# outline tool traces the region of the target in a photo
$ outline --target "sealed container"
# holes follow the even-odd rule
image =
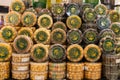
[[[67,65],[67,72],[80,72],[84,71],[84,63],[76,63],[68,62]]]
[[[65,9],[64,5],[60,4],[56,4],[52,5],[52,6],[51,10],[54,16],[59,16],[60,17],[64,15],[65,13]]]
[[[10,70],[10,62],[0,62],[0,73],[5,72],[9,72]]]
[[[91,29],[87,29],[83,34],[84,38],[83,36],[83,39],[86,44],[90,44],[95,43],[98,41],[98,34],[97,30],[90,28]]]
[[[59,28],[64,30],[67,31],[67,27],[66,27],[65,23],[61,22],[62,21],[58,21],[54,23],[52,27],[52,30]]]
[[[65,72],[66,68],[66,63],[65,62],[61,63],[56,63],[50,62],[49,65],[49,71],[57,71],[55,72],[59,71],[58,72],[60,71],[63,72],[61,71]]]
[[[78,44],[82,42],[82,40],[83,36],[81,31],[77,29],[71,29],[73,30],[69,30],[67,33],[67,42],[70,44]]]
[[[23,63],[31,61],[30,60],[30,53],[24,54],[22,54],[12,53],[12,62],[17,63]]]
[[[42,63],[30,62],[30,71],[33,72],[47,72],[48,70],[48,62]]]
[[[23,25],[27,27],[31,27],[35,25],[37,20],[37,18],[35,14],[31,12],[24,12],[22,16],[22,19],[21,20]]]
[[[42,28],[47,28],[47,29],[51,28],[53,24],[53,20],[51,16],[47,14],[44,14],[40,16],[39,17],[37,22],[39,27]]]
[[[89,8],[93,8],[93,6],[91,4],[87,3],[83,3],[80,8],[81,13],[79,14],[83,15],[84,11]]]
[[[7,80],[5,79],[9,80],[8,79],[10,76],[10,72],[8,71],[4,71],[0,72],[0,80]]]
[[[95,6],[95,11],[98,16],[105,16],[107,13],[107,7],[103,4],[97,4],[99,5]]]
[[[67,49],[67,57],[70,61],[75,62],[80,62],[78,61],[82,60],[83,56],[83,49],[80,45],[76,44],[72,44],[74,45],[70,45]]]
[[[54,72],[50,71],[49,74],[49,78],[53,80],[63,80],[65,77],[66,76],[65,71],[63,72],[64,71],[60,72]]]
[[[12,62],[12,70],[15,71],[28,71],[29,69],[29,63],[16,63]]]
[[[89,44],[89,45],[85,47],[84,51],[84,55],[85,59],[91,62],[94,62],[99,60],[101,56],[101,54],[102,54],[100,49],[99,46],[98,46],[94,44]]]
[[[89,9],[85,9],[85,10],[82,17],[84,18],[82,19],[86,22],[95,22],[95,21],[97,17],[95,10],[91,8],[87,8]]]
[[[67,78],[71,80],[82,80],[84,77],[84,63],[73,63],[69,62],[68,64],[67,62]]]
[[[10,42],[14,40],[17,35],[17,32],[15,28],[11,26],[4,26],[1,30],[0,34],[1,34],[2,39],[6,41],[6,42]]]
[[[45,28],[41,28],[37,29],[34,33],[34,39],[36,43],[38,43],[49,44],[50,42],[50,30],[48,30]]]
[[[64,46],[59,44],[55,44],[51,46],[49,50],[49,58],[54,62],[61,62],[65,60],[66,58],[66,51]]]
[[[81,27],[82,21],[80,17],[76,15],[72,15],[68,17],[66,23],[68,28],[71,29],[79,29]]]
[[[21,71],[23,72],[19,71],[12,71],[12,78],[14,79],[18,79],[16,80],[21,79],[28,79],[29,77],[29,71]]]
[[[85,65],[85,71],[88,72],[86,71],[91,72],[101,72],[102,68],[102,63],[90,63],[86,62]]]
[[[82,71],[80,72],[67,72],[67,78],[71,80],[83,80],[84,78],[84,72]]]
[[[101,75],[102,67],[102,63],[85,63],[85,79],[96,80],[101,79]]]
[[[92,80],[97,80],[101,79],[101,71],[100,71],[96,72],[98,71],[93,72],[89,71],[91,72],[88,71],[85,71],[85,79]]]
[[[47,71],[41,72],[34,72],[30,71],[30,79],[33,80],[46,80],[48,75],[48,72]]]
[[[31,29],[28,27],[23,27],[18,31],[18,35],[25,35],[29,37],[33,38],[33,33],[32,29]]]
[[[15,1],[12,1],[10,5],[10,9],[11,11],[15,11],[21,13],[23,13],[25,9],[25,5],[23,1],[17,0],[13,0]]]
[[[103,30],[104,29],[108,29],[109,28],[111,23],[110,20],[106,17],[101,17],[97,19],[96,23],[98,27],[98,29]]]
[[[111,51],[112,52],[115,51],[116,45],[116,40],[109,36],[105,36],[107,37],[102,38],[99,43],[99,45],[102,50],[102,51],[107,53],[107,51],[109,55]]]
[[[113,10],[109,12],[109,17],[112,23],[113,22],[119,22],[120,18],[120,15],[117,11]]]
[[[51,42],[54,43],[62,44],[65,43],[66,39],[66,33],[63,29],[57,28],[58,29],[54,29],[51,33]]]
[[[116,60],[118,59],[118,55],[114,54],[103,54],[102,56],[103,64],[113,65],[117,65]]]
[[[47,60],[48,58],[48,50],[49,46],[48,45],[40,44],[36,44],[32,47],[31,52],[31,57],[34,61],[39,62],[43,62]]]
[[[110,29],[117,35],[115,36],[120,36],[120,23],[119,22],[115,22],[111,24]]]
[[[11,57],[12,53],[12,48],[9,44],[5,43],[0,43],[0,61],[9,61]]]
[[[80,12],[79,5],[75,3],[71,3],[67,5],[66,9],[66,13],[68,16],[75,15],[79,15]]]
[[[6,24],[8,24],[12,26],[16,26],[20,24],[21,16],[20,14],[14,11],[9,12],[6,16],[5,19]]]
[[[25,53],[29,52],[33,44],[33,43],[30,37],[29,37],[25,35],[20,35],[16,37],[13,43],[13,48],[14,46],[15,51],[18,51],[16,52],[23,54],[21,53]]]
[[[118,78],[118,73],[106,73],[105,76],[107,79],[112,80],[117,80]]]
[[[110,29],[106,29],[102,30],[99,34],[99,39],[101,39],[107,36],[109,36],[115,39],[116,36],[114,32]]]

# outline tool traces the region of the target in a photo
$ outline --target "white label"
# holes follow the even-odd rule
[[[115,10],[120,13],[120,5],[119,7],[115,7]]]
[[[116,59],[116,63],[120,63],[120,59]]]
[[[86,66],[84,66],[84,70],[88,70],[88,67]]]
[[[115,5],[120,5],[120,0],[115,0]]]
[[[28,67],[26,66],[22,66],[24,67],[18,67],[18,70],[25,71],[23,70],[28,70]]]
[[[35,76],[35,80],[44,80],[44,76]]]
[[[29,60],[29,58],[22,58],[22,62],[28,62]]]

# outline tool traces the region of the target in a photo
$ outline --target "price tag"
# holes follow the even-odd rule
[[[120,63],[120,59],[116,59],[116,63]]]
[[[88,67],[86,66],[84,66],[84,70],[88,70]]]

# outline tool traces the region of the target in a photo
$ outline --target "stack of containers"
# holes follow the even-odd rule
[[[81,61],[83,57],[83,50],[82,46],[79,45],[82,41],[83,36],[81,31],[78,29],[81,27],[82,21],[80,17],[78,15],[80,14],[80,10],[78,9],[80,9],[78,5],[79,4],[72,3],[68,5],[67,5],[66,9],[66,13],[68,17],[66,21],[67,26],[70,30],[67,32],[67,41],[68,45],[66,55],[67,53],[67,57],[69,61],[68,63],[67,61],[67,79],[74,80],[80,80],[84,78],[84,63],[81,62]]]
[[[99,47],[97,45],[93,44],[89,44],[89,45],[85,47],[84,52],[85,59],[88,61],[89,61],[91,62],[86,62],[85,65],[85,79],[96,80],[101,79],[101,73],[102,67],[102,63],[98,62],[95,61],[98,61],[100,59],[101,55],[101,51]]]
[[[116,22],[112,23],[110,27],[112,29],[110,30],[114,30],[113,31],[116,35],[116,39],[115,37],[116,41],[116,47],[117,45],[115,52],[118,56],[117,62],[119,67],[118,66],[119,74],[119,78],[120,76],[120,32],[119,34],[120,27],[120,23],[119,22]]]
[[[0,57],[0,80],[2,80],[9,79],[10,75],[10,60],[12,52],[12,49],[10,45],[6,43],[0,43],[0,54],[1,52]]]
[[[57,3],[59,4],[55,4],[51,7],[51,11],[53,14],[53,18],[55,23],[54,23],[52,27],[51,38],[51,45],[49,51],[49,56],[50,60],[49,65],[49,78],[53,80],[63,80],[66,76],[66,65],[65,61],[66,57],[66,50],[64,45],[66,41],[66,33],[65,31],[67,30],[66,25],[62,22],[64,14],[65,14],[65,9],[64,5]]]
[[[33,43],[30,37],[29,37],[25,35],[18,35],[20,36],[16,37],[13,43],[14,51],[12,55],[12,78],[15,79],[28,79],[29,77],[29,70],[30,56],[30,50],[33,44]]]

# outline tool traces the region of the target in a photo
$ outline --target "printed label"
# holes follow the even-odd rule
[[[120,0],[115,0],[115,5],[120,5]]]
[[[44,80],[44,76],[35,76],[35,80]]]
[[[18,70],[25,71],[23,70],[28,70],[28,67],[26,66],[22,66],[24,67],[18,67]]]
[[[84,66],[84,70],[88,70],[88,67],[86,66]]]
[[[120,63],[120,59],[116,59],[116,63]]]
[[[22,62],[28,62],[29,60],[29,58],[22,58]]]

